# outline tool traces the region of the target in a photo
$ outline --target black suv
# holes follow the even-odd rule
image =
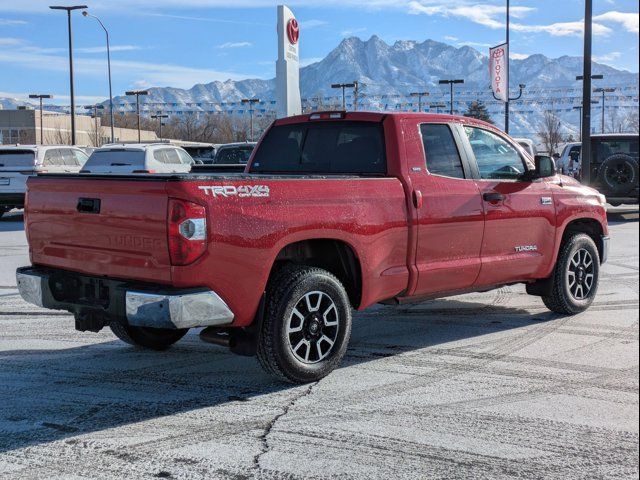
[[[622,204],[637,204],[639,196],[639,134],[596,134],[591,136],[591,185],[605,195],[609,204],[616,206]]]

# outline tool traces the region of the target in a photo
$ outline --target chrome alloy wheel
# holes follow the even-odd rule
[[[575,300],[583,300],[588,297],[594,286],[595,275],[594,272],[594,261],[591,254],[585,249],[581,248],[574,254],[569,263],[567,273],[567,282],[568,290]]]
[[[286,332],[289,348],[297,360],[306,364],[313,364],[321,361],[329,355],[337,338],[340,322],[338,310],[333,300],[327,293],[319,291],[311,291],[302,296],[296,303],[286,325]]]

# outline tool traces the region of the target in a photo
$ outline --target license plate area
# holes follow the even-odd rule
[[[61,274],[56,275],[52,275],[49,280],[49,286],[51,293],[55,300],[59,302],[83,305],[104,309],[108,309],[112,296],[112,288],[111,282],[95,278]]]

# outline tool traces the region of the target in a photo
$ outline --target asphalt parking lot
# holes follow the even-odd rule
[[[14,268],[29,262],[21,215],[18,211],[0,220],[0,478],[281,478],[580,478],[638,478],[638,400],[639,368],[638,337],[638,208],[610,208],[612,250],[609,263],[604,266],[599,293],[591,310],[574,317],[560,317],[547,311],[540,300],[526,295],[521,285],[399,308],[382,306],[356,315],[350,349],[342,367],[318,383],[305,386],[282,385],[264,374],[254,359],[234,356],[222,348],[202,343],[194,332],[166,352],[140,351],[119,341],[107,329],[98,334],[75,332],[71,315],[39,309],[22,301],[15,289]]]

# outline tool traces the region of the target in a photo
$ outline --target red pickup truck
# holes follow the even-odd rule
[[[351,328],[351,312],[379,302],[400,304],[524,282],[553,311],[572,315],[589,307],[596,294],[600,264],[606,260],[609,243],[604,198],[596,191],[555,173],[554,161],[547,157],[531,158],[517,143],[493,126],[473,119],[443,115],[325,112],[276,120],[262,137],[243,174],[198,173],[157,175],[42,175],[29,179],[25,219],[32,266],[17,270],[18,287],[24,299],[39,306],[73,312],[78,330],[97,331],[108,325],[126,343],[163,350],[184,336],[189,328],[206,327],[200,334],[205,341],[229,346],[236,354],[256,355],[267,371],[289,382],[309,382],[323,377],[338,365],[346,350]]]

